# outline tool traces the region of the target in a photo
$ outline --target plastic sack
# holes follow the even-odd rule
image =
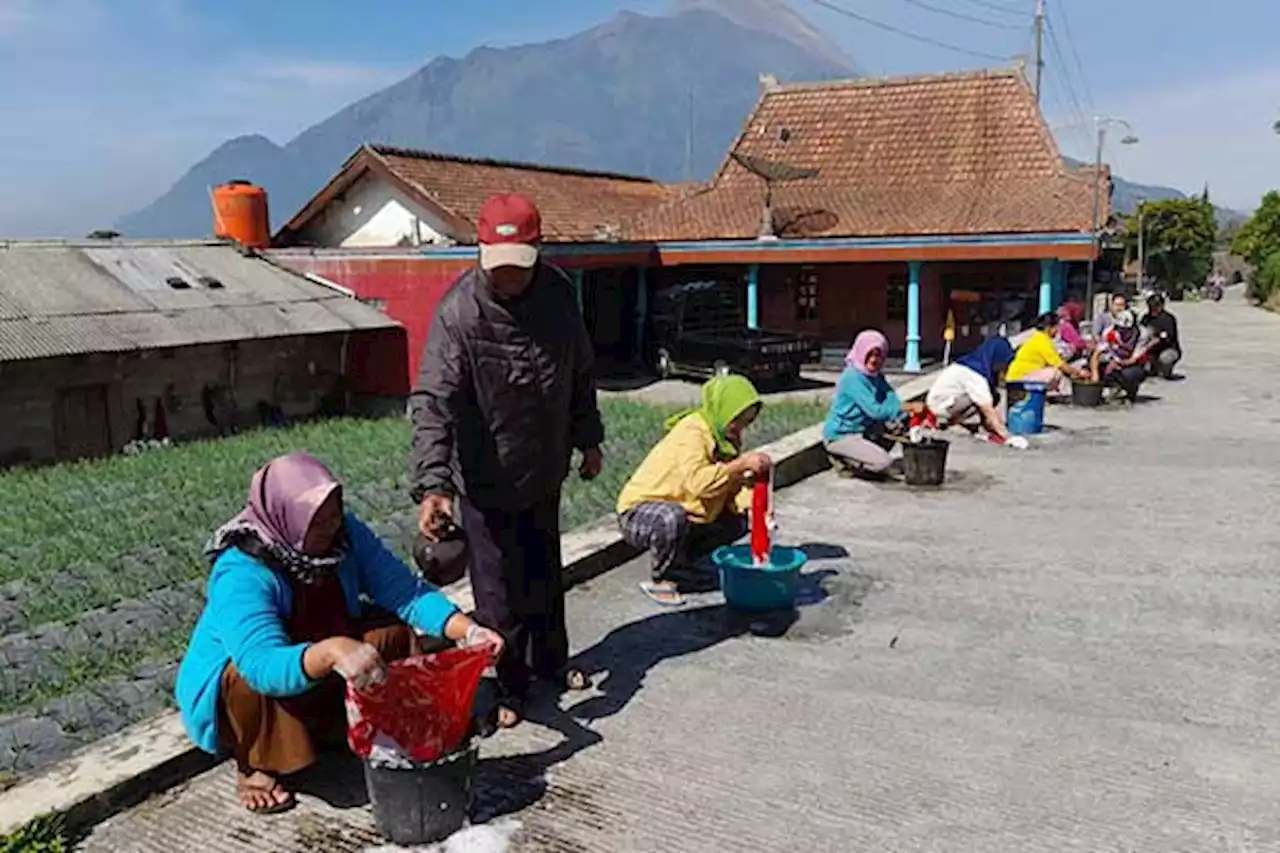
[[[449,649],[439,653],[413,657],[389,664],[384,683],[360,690],[348,684],[346,699],[349,746],[358,757],[382,765],[418,764],[432,762],[457,750],[469,737],[474,699],[483,671],[492,664],[491,653],[487,648]]]

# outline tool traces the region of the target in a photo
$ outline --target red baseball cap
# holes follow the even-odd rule
[[[488,270],[504,266],[531,268],[536,264],[542,238],[540,213],[532,200],[517,194],[498,194],[489,198],[481,208],[477,228],[481,268]]]

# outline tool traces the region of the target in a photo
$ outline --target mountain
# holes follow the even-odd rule
[[[1113,174],[1114,192],[1112,202],[1112,208],[1117,214],[1130,215],[1136,211],[1140,201],[1151,202],[1189,198],[1188,194],[1174,188],[1156,185],[1141,184],[1128,181]],[[1215,213],[1219,226],[1241,223],[1249,218],[1250,214],[1215,205]],[[1069,165],[1077,167],[1087,165],[1082,162],[1068,157],[1063,157]]]
[[[676,16],[693,10],[704,10],[718,14],[745,29],[777,35],[803,47],[815,56],[852,70],[855,66],[853,59],[786,3],[779,0],[668,0],[668,15]]]
[[[346,108],[281,147],[258,135],[227,141],[187,173],[156,203],[124,217],[115,228],[125,236],[194,237],[210,233],[209,186],[239,177],[254,181],[268,189],[274,227],[286,221],[329,179],[360,144],[370,142],[486,157],[542,162],[648,175],[662,180],[705,179],[715,170],[758,96],[760,74],[771,74],[784,81],[841,78],[854,74],[852,62],[781,0],[677,0],[668,15],[652,17],[624,11],[602,25],[565,39],[502,49],[482,47],[461,58],[437,58],[405,79]],[[692,134],[692,158],[685,155]]]

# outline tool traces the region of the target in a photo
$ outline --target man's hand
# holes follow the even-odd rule
[[[582,453],[582,459],[579,469],[579,473],[582,479],[587,481],[592,480],[599,476],[603,468],[603,451],[598,447],[585,449]]]
[[[439,542],[453,524],[453,500],[449,495],[441,494],[428,494],[423,499],[420,505],[419,522],[418,521],[419,532],[430,542]]]

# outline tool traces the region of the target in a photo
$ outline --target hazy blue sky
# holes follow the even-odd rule
[[[621,8],[656,12],[662,0],[412,0],[0,0],[0,235],[84,232],[153,199],[223,139],[257,131],[281,143],[313,122],[442,54],[459,55],[481,44],[504,45],[567,35],[605,19]],[[1108,152],[1117,170],[1127,178],[1197,190],[1208,180],[1218,202],[1250,208],[1265,189],[1280,185],[1280,140],[1269,128],[1280,115],[1280,57],[1273,48],[1280,29],[1280,3],[1268,0],[1047,0],[1060,57],[1050,39],[1046,109],[1066,152],[1091,159],[1091,131],[1079,122],[1095,112],[1128,118],[1142,138],[1139,147]],[[829,0],[836,5],[925,36],[1002,58],[1030,52],[1032,0]],[[852,56],[866,73],[887,74],[1002,64],[916,42],[823,9],[812,0],[791,2]],[[936,8],[987,20],[992,26],[939,13]]]

